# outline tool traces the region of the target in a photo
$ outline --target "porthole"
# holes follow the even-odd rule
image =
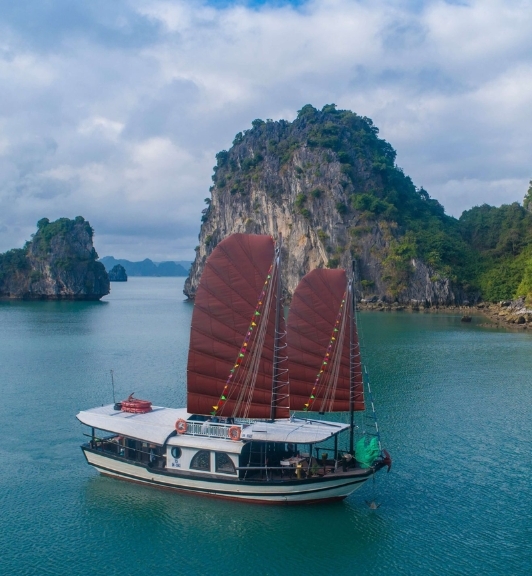
[[[175,446],[171,448],[171,454],[174,459],[178,459],[181,457],[182,453],[182,451],[180,447]]]

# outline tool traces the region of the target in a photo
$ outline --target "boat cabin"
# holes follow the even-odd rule
[[[215,477],[238,480],[281,481],[301,479],[354,468],[357,462],[338,447],[338,435],[349,428],[349,424],[294,418],[272,422],[262,421],[248,422],[229,419],[220,419],[188,414],[186,410],[155,407],[148,413],[132,414],[118,410],[111,405],[80,412],[77,418],[90,428],[89,441],[83,446],[84,450],[101,454],[113,459],[148,468],[155,473]]]

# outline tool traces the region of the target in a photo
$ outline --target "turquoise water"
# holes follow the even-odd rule
[[[463,325],[457,315],[366,313],[361,318],[365,353],[371,376],[384,443],[395,461],[391,474],[379,473],[375,487],[370,483],[341,503],[284,508],[233,503],[156,490],[101,477],[87,465],[79,448],[84,430],[74,417],[78,410],[113,401],[109,370],[114,369],[117,399],[134,392],[159,404],[184,406],[185,372],[191,305],[182,300],[182,278],[133,278],[126,284],[112,284],[112,294],[100,303],[0,302],[0,510],[0,574],[43,575],[250,574],[530,574],[532,563],[532,473],[532,378],[532,335],[480,327],[481,318]],[[371,511],[364,501],[375,498],[382,506]]]

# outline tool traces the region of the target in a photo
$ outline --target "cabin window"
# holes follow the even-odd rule
[[[182,452],[181,448],[175,446],[171,448],[171,454],[174,459],[178,459],[181,457],[182,453]]]
[[[192,459],[190,466],[190,470],[191,469],[206,471],[210,471],[210,451],[203,450],[196,453]]]
[[[215,455],[215,471],[219,473],[235,474],[235,468],[233,462],[228,454],[216,452]]]

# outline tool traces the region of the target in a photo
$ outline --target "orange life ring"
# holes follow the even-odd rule
[[[240,440],[241,432],[241,428],[237,426],[231,426],[228,431],[228,438],[234,441],[238,441]]]
[[[175,428],[178,434],[185,434],[188,426],[186,421],[183,419],[178,419],[175,424]]]

